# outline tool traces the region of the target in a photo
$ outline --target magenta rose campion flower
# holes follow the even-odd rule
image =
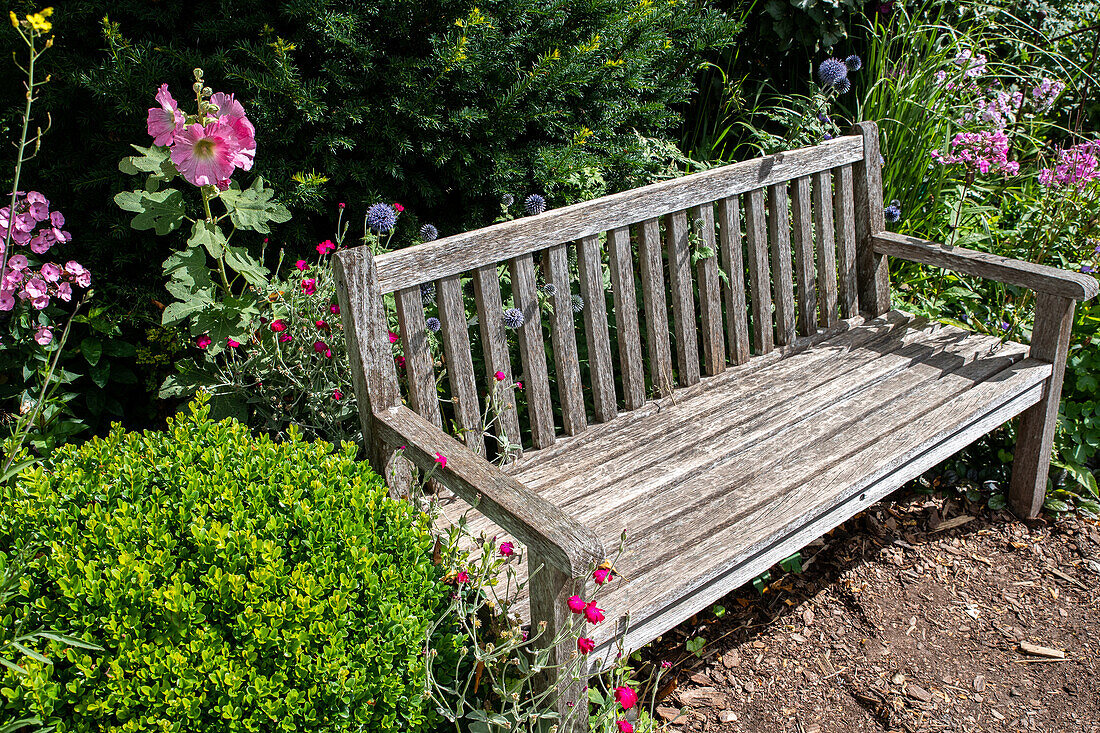
[[[147,128],[148,132],[154,139],[154,144],[160,146],[170,145],[178,133],[183,129],[186,118],[183,112],[178,109],[178,105],[168,90],[168,84],[162,84],[155,97],[160,106],[148,109]]]
[[[629,710],[637,704],[638,698],[637,694],[632,688],[624,686],[614,688],[613,693],[614,697],[624,710]]]
[[[595,601],[591,601],[585,606],[584,613],[587,621],[594,624],[601,623],[605,617],[603,611],[597,607]]]
[[[585,601],[578,596],[574,595],[569,598],[567,602],[572,613],[579,614],[585,611],[586,605]]]

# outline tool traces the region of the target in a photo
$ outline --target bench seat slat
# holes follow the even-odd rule
[[[596,421],[606,422],[615,418],[617,413],[613,363],[611,354],[603,271],[598,238],[594,236],[581,239],[577,245],[579,282],[584,305],[583,314],[592,394]]]
[[[632,248],[629,227],[612,229],[606,234],[613,295],[616,335],[626,408],[631,411],[641,407],[645,400],[645,386],[636,288],[634,276]]]
[[[501,316],[503,310],[498,269],[496,265],[487,265],[473,271],[474,294],[477,311],[480,337],[486,372],[486,384],[491,385],[489,389],[495,389],[500,406],[500,415],[494,426],[499,436],[513,446],[521,446],[521,436],[515,398],[514,381],[506,332]],[[502,380],[495,379],[498,372],[505,376]],[[516,456],[522,453],[522,448],[515,447]]]
[[[726,311],[728,344],[731,363],[737,365],[745,363],[749,358],[750,348],[748,330],[748,319],[745,287],[739,203],[737,197],[727,197],[718,202],[720,237],[720,260],[722,269],[728,282],[723,289],[724,301]]]
[[[418,285],[395,292],[395,299],[399,326],[404,351],[410,408],[437,426],[442,427],[442,420],[439,404],[433,361],[428,342],[422,292]]]
[[[550,393],[541,312],[537,296],[534,266],[531,255],[524,255],[512,259],[509,264],[514,305],[523,313],[524,321],[518,330],[521,360],[533,443],[535,448],[543,448],[553,444],[555,439],[555,430],[552,401]]]

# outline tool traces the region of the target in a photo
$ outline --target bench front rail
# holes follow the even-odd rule
[[[1008,503],[1020,516],[1034,516],[1042,505],[1075,302],[1096,296],[1097,282],[1088,276],[886,232],[877,127],[861,122],[852,134],[816,146],[717,168],[374,257],[365,247],[337,252],[334,266],[368,455],[399,493],[411,482],[410,463],[450,492],[443,522],[476,507],[470,528],[513,537],[527,546],[530,620],[552,638],[570,622],[564,599],[584,592],[587,573],[626,532],[623,576],[604,601],[609,623],[588,632],[598,643],[595,667],[612,658],[617,634],[632,648],[642,645],[1006,420],[1022,413]],[[891,312],[888,257],[902,258],[1036,291],[1036,322],[1030,348]],[[523,447],[517,459],[502,468],[491,463],[498,441],[485,439],[481,416],[491,391],[504,407],[493,426],[502,441]],[[557,686],[563,731],[579,729],[583,682],[550,675],[543,681]],[[387,337],[391,315],[399,325],[402,368]],[[568,638],[551,653],[563,665],[576,653]],[[439,323],[437,336],[427,328],[429,311]]]

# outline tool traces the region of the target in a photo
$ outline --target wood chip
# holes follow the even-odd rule
[[[738,721],[738,715],[735,711],[729,710],[724,710],[719,712],[719,718],[720,722],[725,723],[729,723]]]
[[[906,688],[906,693],[909,697],[925,703],[931,702],[933,698],[932,693],[919,686],[912,683],[909,683]]]
[[[732,669],[738,667],[741,662],[740,654],[736,651],[732,650],[723,655],[722,662],[726,669]]]
[[[979,675],[974,678],[973,685],[975,692],[983,692],[986,686],[986,679],[983,675]]]
[[[705,707],[724,708],[727,702],[726,695],[715,687],[702,687],[679,691],[679,697],[680,703],[686,706],[697,707]]]
[[[1066,655],[1064,651],[1031,643],[1027,641],[1021,641],[1019,646],[1020,650],[1026,654],[1054,659],[1064,659]]]
[[[662,719],[671,724],[679,724],[687,721],[687,716],[682,714],[679,709],[666,706],[658,706],[656,709],[658,716]]]
[[[968,515],[961,515],[945,521],[941,523],[932,530],[935,533],[945,531],[959,527],[973,520],[975,517]]]

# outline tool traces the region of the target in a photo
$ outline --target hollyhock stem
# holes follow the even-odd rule
[[[18,29],[21,36],[29,47],[29,61],[27,70],[26,99],[22,123],[22,128],[14,170],[9,211],[9,221],[5,237],[3,252],[0,256],[0,274],[5,271],[11,250],[12,238],[15,220],[15,209],[21,174],[22,165],[25,161],[25,151],[27,146],[34,92],[36,85],[34,80],[35,62],[41,52],[37,52],[34,45],[34,33],[33,29],[29,38],[23,34],[22,29]]]

